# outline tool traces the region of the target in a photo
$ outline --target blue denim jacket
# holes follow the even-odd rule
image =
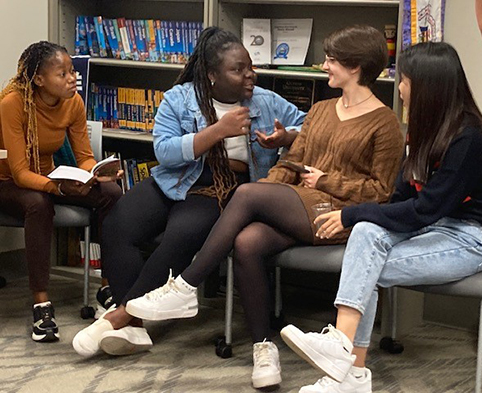
[[[156,182],[165,195],[172,200],[184,200],[188,191],[197,180],[202,172],[206,154],[195,159],[193,143],[195,134],[207,126],[206,120],[203,116],[196,100],[194,88],[192,83],[186,83],[182,85],[177,85],[165,93],[164,98],[157,112],[153,131],[154,143],[154,151],[159,165],[152,169],[152,174]],[[273,92],[259,87],[255,87],[252,99],[243,101],[242,105],[248,107],[251,120],[251,129],[248,136],[250,181],[255,181],[267,175],[268,171],[276,162],[278,155],[278,149],[264,149],[257,142],[253,142],[256,138],[255,130],[265,131],[268,135],[273,133],[275,117],[285,126],[299,129],[304,120],[306,114],[280,96]]]

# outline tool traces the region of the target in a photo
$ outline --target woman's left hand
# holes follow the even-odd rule
[[[316,236],[323,239],[324,238],[328,239],[340,232],[344,229],[341,219],[341,210],[338,210],[330,212],[321,215],[317,217],[314,221],[315,225],[320,222],[324,222],[323,223],[316,233]]]
[[[274,131],[271,135],[267,135],[260,131],[256,129],[257,140],[260,145],[265,148],[273,149],[285,146],[290,146],[294,139],[291,135],[292,131],[287,131],[278,119],[275,119],[274,127]]]
[[[95,181],[101,183],[115,181],[122,179],[124,172],[123,170],[119,170],[116,174],[115,176],[105,176],[95,177]]]
[[[301,173],[300,176],[302,178],[304,187],[309,188],[316,188],[316,186],[318,179],[322,176],[326,176],[326,173],[316,168],[309,166],[305,165],[305,168],[309,170],[311,172],[309,173]]]

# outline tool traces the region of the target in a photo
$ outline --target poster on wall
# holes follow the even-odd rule
[[[404,6],[402,40],[402,48],[404,49],[411,45],[414,45],[421,42],[429,42],[427,41],[439,42],[443,41],[443,37],[445,13],[445,0],[404,0]]]

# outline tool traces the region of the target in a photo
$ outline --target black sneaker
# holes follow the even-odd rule
[[[54,308],[50,301],[42,303],[36,304],[33,307],[33,318],[34,322],[33,324],[32,339],[37,342],[48,342],[55,341],[59,340],[59,334],[58,327],[55,320]]]
[[[111,290],[109,286],[100,287],[97,293],[96,298],[98,302],[96,313],[94,318],[97,319],[109,309],[114,304]]]

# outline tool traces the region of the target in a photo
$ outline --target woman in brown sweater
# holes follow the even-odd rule
[[[46,176],[54,169],[53,154],[63,145],[65,137],[68,136],[78,167],[89,171],[96,164],[88,137],[85,111],[82,99],[77,93],[76,78],[71,59],[65,48],[45,41],[31,44],[21,55],[18,64],[17,74],[0,93],[0,148],[8,150],[8,160],[0,160],[0,209],[10,215],[24,219],[26,256],[29,274],[29,282],[34,302],[33,310],[34,320],[32,338],[36,341],[53,341],[59,338],[53,307],[48,296],[47,289],[49,278],[50,247],[53,228],[54,203],[63,203],[96,208],[99,223],[121,195],[121,189],[109,178],[96,178],[93,184],[86,185],[73,181],[52,181]]]
[[[323,68],[328,72],[329,87],[342,89],[343,95],[339,98],[320,102],[313,106],[304,122],[302,130],[285,158],[303,164],[311,172],[303,174],[277,164],[262,182],[240,186],[199,252],[194,262],[175,280],[171,278],[166,285],[142,297],[129,301],[126,306],[129,313],[140,318],[158,320],[191,316],[197,314],[196,288],[218,263],[234,248],[235,278],[252,336],[254,368],[251,381],[256,388],[277,384],[281,382],[278,352],[276,346],[270,341],[268,280],[264,263],[269,257],[296,244],[322,244],[345,241],[349,233],[345,232],[332,239],[317,239],[311,205],[321,202],[331,202],[335,209],[365,201],[386,202],[390,196],[403,151],[403,140],[397,119],[393,112],[374,96],[371,87],[387,62],[386,43],[381,33],[369,26],[353,26],[332,33],[324,42],[326,57]]]

